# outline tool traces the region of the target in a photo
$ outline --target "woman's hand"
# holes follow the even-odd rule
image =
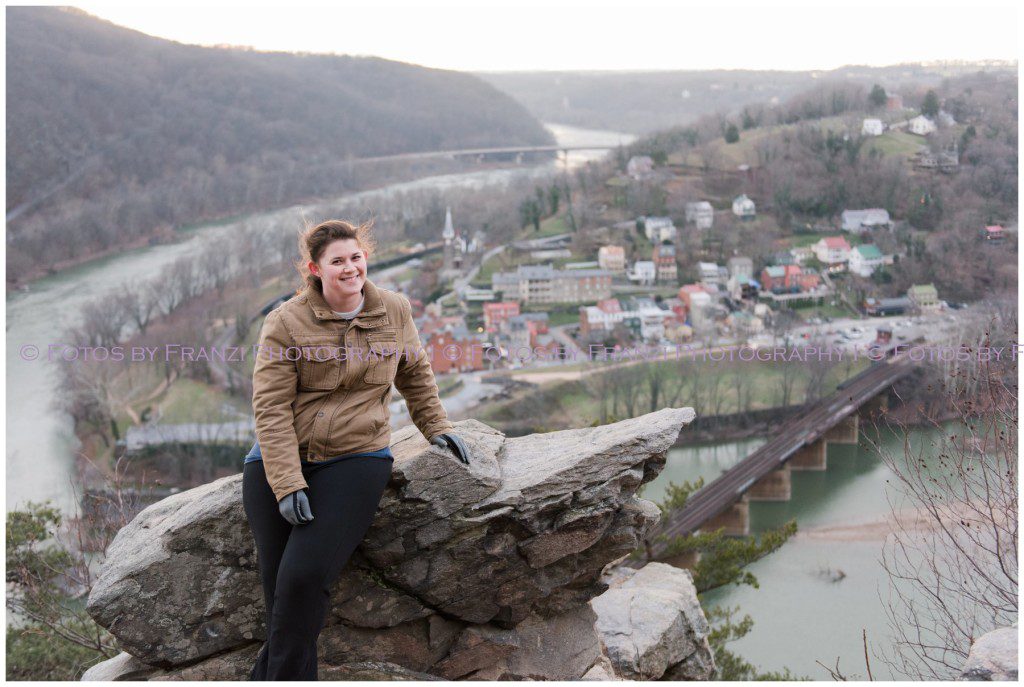
[[[458,435],[446,433],[434,437],[431,441],[431,443],[442,448],[449,448],[456,456],[459,460],[465,464],[469,465],[469,451],[463,440]]]
[[[279,501],[279,511],[283,518],[294,526],[306,524],[314,520],[307,495],[305,490],[299,490],[287,495]]]

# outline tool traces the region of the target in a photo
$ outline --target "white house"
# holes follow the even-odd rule
[[[710,262],[698,262],[699,283],[711,287],[711,291],[716,291],[719,285],[725,286],[730,276],[727,268]]]
[[[865,136],[881,136],[884,130],[884,126],[881,120],[876,118],[867,118],[863,120],[861,133]]]
[[[667,241],[674,242],[678,231],[670,217],[643,217],[645,235],[652,243],[657,244]]]
[[[714,211],[711,205],[708,201],[701,201],[697,202],[691,202],[686,204],[686,222],[694,222],[699,229],[709,229],[713,226]]]
[[[732,206],[732,211],[735,216],[745,219],[753,218],[756,214],[756,210],[755,203],[744,194],[734,199]]]
[[[934,133],[937,129],[935,123],[930,119],[922,114],[909,121],[909,131],[914,134],[924,136]]]
[[[850,255],[850,246],[846,239],[840,236],[826,237],[821,239],[813,246],[816,257],[823,263],[832,266],[838,265],[848,262]]]
[[[861,234],[870,229],[876,227],[881,227],[890,228],[892,224],[891,219],[887,210],[879,208],[870,208],[872,209],[854,210],[843,210],[841,221],[841,230],[856,234]]]
[[[789,250],[790,255],[792,255],[793,259],[797,265],[801,265],[808,259],[815,255],[813,248],[809,246],[804,246],[800,247],[794,247]]]
[[[877,267],[884,263],[884,257],[875,244],[863,244],[856,247],[850,252],[849,256],[848,269],[852,272],[864,277],[870,277]]]
[[[653,162],[651,157],[647,156],[632,156],[627,164],[627,172],[630,177],[636,180],[640,180],[651,176],[653,169]]]
[[[753,277],[753,262],[751,258],[743,256],[735,256],[728,259],[727,266],[730,276],[735,277],[742,276]]]
[[[599,330],[610,331],[626,317],[628,313],[620,309],[616,300],[614,308],[603,308],[599,306],[580,306],[587,321],[588,330]]]
[[[641,261],[634,262],[632,272],[627,275],[630,281],[634,281],[641,285],[649,286],[654,284],[656,280],[656,267],[654,261]]]
[[[640,334],[645,341],[658,341],[665,336],[664,320],[673,315],[670,311],[661,310],[651,298],[636,298],[635,303],[635,309],[626,315],[639,318],[641,327]]]

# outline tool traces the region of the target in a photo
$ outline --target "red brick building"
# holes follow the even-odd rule
[[[450,331],[442,331],[431,335],[425,343],[431,353],[431,366],[435,374],[445,374],[451,372],[472,372],[486,369],[486,362],[480,340],[473,337],[458,337]]]
[[[486,331],[492,333],[496,332],[500,327],[501,323],[509,319],[520,314],[519,302],[509,301],[483,303],[484,326]]]
[[[666,242],[655,246],[652,252],[652,259],[656,267],[656,278],[659,283],[673,284],[678,283],[677,271],[676,252],[674,244]]]

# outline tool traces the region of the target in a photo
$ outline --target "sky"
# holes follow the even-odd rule
[[[101,18],[157,36],[192,44],[249,46],[257,49],[377,56],[431,67],[471,71],[564,70],[767,69],[802,70],[830,69],[850,64],[881,65],[925,61],[1017,60],[1019,19],[1015,4],[1000,0],[946,7],[933,2],[863,2],[852,4],[798,2],[770,7],[724,1],[712,5],[681,2],[651,2],[645,5],[575,1],[538,3],[526,0],[512,6],[478,0],[473,3],[435,5],[386,2],[291,6],[245,3],[164,6],[152,4],[81,3],[74,5]]]

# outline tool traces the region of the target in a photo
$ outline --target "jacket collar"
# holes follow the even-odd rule
[[[362,289],[364,300],[364,308],[352,321],[354,325],[369,328],[378,327],[389,323],[380,290],[367,278]],[[307,284],[303,292],[316,318],[321,321],[328,320],[341,320],[342,318],[334,313],[332,309],[327,303],[321,291],[311,284]]]

